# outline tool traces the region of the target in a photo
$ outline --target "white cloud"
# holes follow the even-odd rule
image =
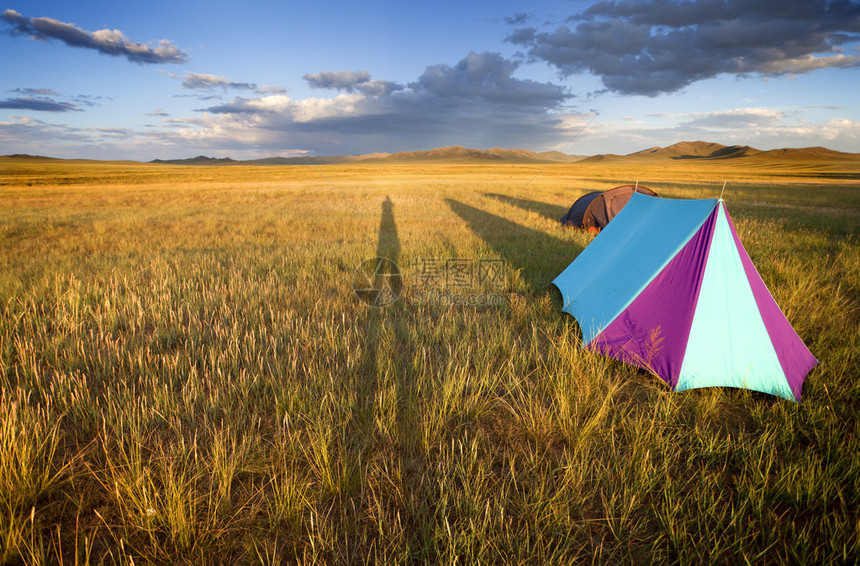
[[[587,132],[583,144],[589,148],[588,153],[629,153],[636,150],[617,151],[617,140],[623,137],[628,148],[631,144],[641,149],[654,146],[666,146],[681,141],[701,140],[729,145],[748,145],[764,150],[788,147],[823,146],[843,151],[855,151],[860,144],[860,123],[846,118],[814,119],[804,108],[755,108],[751,107],[692,113],[664,113],[643,115],[641,120],[634,123],[625,119],[615,123],[598,123]]]

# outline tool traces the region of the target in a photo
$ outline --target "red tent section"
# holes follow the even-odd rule
[[[636,185],[622,185],[604,192],[593,192],[580,197],[573,205],[567,214],[559,220],[563,225],[586,229],[595,232],[601,231],[623,208],[628,202],[634,193],[638,193],[657,197],[656,193],[647,187]]]

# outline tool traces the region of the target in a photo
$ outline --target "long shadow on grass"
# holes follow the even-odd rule
[[[452,199],[445,199],[452,211],[464,220],[471,231],[486,242],[511,267],[520,272],[520,276],[527,284],[533,293],[547,287],[551,282],[582,250],[582,246],[561,239],[546,233],[518,224],[507,219]]]
[[[384,332],[385,315],[386,311],[382,309],[402,292],[402,281],[397,263],[399,259],[400,245],[393,209],[395,205],[387,196],[382,207],[375,261],[366,261],[373,269],[367,272],[368,278],[372,280],[372,288],[358,294],[368,306],[361,366],[362,373],[356,386],[358,415],[364,423],[363,430],[372,425],[375,409],[374,403],[378,386],[377,382],[380,372],[378,353],[381,338]]]
[[[349,445],[358,452],[352,459],[357,462],[370,462],[374,448],[374,429],[377,393],[380,387],[379,381],[385,370],[379,359],[386,328],[387,311],[402,289],[402,283],[397,262],[399,258],[400,246],[394,214],[394,204],[387,196],[382,206],[375,258],[365,259],[360,268],[363,276],[357,279],[356,293],[364,304],[363,339],[361,355],[354,384],[355,390],[354,410],[347,426],[346,433]],[[362,470],[356,470],[356,476],[361,478]],[[360,487],[354,484],[352,488]]]
[[[393,203],[387,195],[385,200],[382,204],[382,211],[378,237],[377,252],[377,257],[386,257],[396,264],[399,258],[400,246],[393,210]]]
[[[413,340],[410,335],[410,307],[400,298],[388,304],[384,299],[379,305],[383,307],[364,306],[364,339],[355,387],[355,407],[346,432],[352,446],[358,451],[350,456],[364,468],[378,456],[378,451],[391,444],[396,452],[400,467],[400,475],[405,500],[419,502],[427,500],[422,494],[423,461],[420,446],[421,426],[415,371],[412,364]],[[386,264],[380,262],[374,287],[391,285],[387,292],[399,292],[401,283],[399,279],[393,284],[386,270],[399,262],[400,246],[395,219],[393,202],[387,196],[382,205],[376,256],[391,261]],[[418,560],[432,543],[429,519],[421,516],[421,505],[413,509],[407,506],[397,513],[406,524]],[[384,427],[391,422],[390,406],[385,406],[384,401],[392,391],[395,397],[394,427],[383,431],[379,437],[377,419]],[[358,470],[358,477],[365,477],[365,470]],[[387,508],[393,503],[385,502],[383,507]],[[362,518],[353,517],[357,525]],[[368,487],[366,483],[360,486],[362,490]],[[372,513],[379,513],[381,509],[374,509]],[[382,545],[388,542],[379,540],[378,544]],[[366,303],[373,304],[364,297]]]
[[[532,200],[516,198],[510,196],[494,193],[485,193],[484,196],[495,199],[531,212],[535,212],[542,215],[550,220],[557,221],[567,213],[569,209],[564,207]]]

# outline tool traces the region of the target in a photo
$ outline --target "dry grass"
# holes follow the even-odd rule
[[[665,162],[649,165],[408,164],[277,167],[181,167],[118,163],[23,162],[5,159],[0,177],[0,535],[0,563],[292,563],[853,562],[860,552],[860,442],[858,433],[860,325],[860,165],[848,163],[755,164]],[[719,389],[672,393],[651,375],[581,350],[576,323],[561,313],[550,282],[593,237],[559,227],[557,220],[581,193],[637,180],[667,197],[714,198],[728,179],[726,199],[743,242],[782,309],[821,363],[807,379],[801,404],[744,391]],[[445,306],[418,299],[416,264],[424,259],[502,259],[505,275],[502,306]],[[374,254],[391,256],[404,270],[405,294],[386,309],[367,308],[351,290],[357,265]]]

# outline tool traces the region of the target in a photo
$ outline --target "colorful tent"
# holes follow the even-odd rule
[[[553,282],[563,295],[563,310],[573,315],[580,323],[586,348],[651,371],[677,390],[714,386],[743,387],[799,401],[804,377],[818,363],[795,332],[768,291],[740,241],[722,200],[670,200],[634,194],[628,204]]]
[[[634,193],[640,193],[652,196],[657,196],[652,190],[638,184],[619,186],[604,192],[594,192],[586,194],[575,201],[566,215],[559,220],[563,225],[586,229],[597,233],[605,227],[623,208],[627,204]]]

